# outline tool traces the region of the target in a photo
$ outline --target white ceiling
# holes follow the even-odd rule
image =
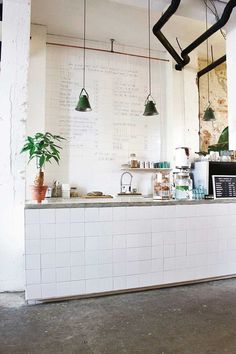
[[[146,48],[148,44],[147,37],[147,0],[87,0],[87,29],[86,38],[90,40],[109,42],[111,38],[115,39],[117,43],[132,46]],[[48,33],[82,38],[83,34],[83,0],[32,0],[32,22],[39,24],[46,25]],[[179,8],[177,12],[163,28],[163,32],[171,42],[176,46],[176,38],[177,36],[183,48],[190,43],[202,33],[205,31],[205,24],[203,20],[205,17],[205,8],[203,0],[182,0]],[[152,10],[151,14],[152,27],[161,16],[161,12],[165,10],[170,4],[171,0],[151,0]],[[211,38],[209,43],[213,45],[215,58],[225,54],[225,41],[219,31]],[[152,49],[164,49],[161,45],[153,34],[151,43]],[[201,56],[205,56],[206,52],[206,46],[204,43],[198,50]],[[217,1],[217,6],[220,15],[225,5]],[[213,23],[215,20],[213,14],[208,14],[209,20]]]

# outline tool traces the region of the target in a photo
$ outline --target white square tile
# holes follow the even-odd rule
[[[127,207],[127,213],[126,211],[127,219],[128,220],[139,220],[140,218],[141,213],[140,212],[140,207],[136,206],[137,207],[133,206],[131,207]]]
[[[97,236],[101,235],[101,227],[100,229],[101,223],[97,222],[88,222],[90,223],[85,223],[85,236]]]
[[[83,266],[77,266],[75,267],[71,267],[71,280],[81,280],[85,279],[85,267]]]
[[[142,219],[147,220],[151,220],[152,218],[152,208],[153,210],[152,206],[139,206],[138,209],[139,207],[138,212],[141,220]]]
[[[187,253],[187,244],[185,243],[178,243],[177,245],[176,243],[175,254],[177,257],[181,256],[185,256]]]
[[[152,226],[151,221],[147,220],[129,220],[131,221],[127,221],[127,234],[136,234],[143,233],[148,234],[146,233],[151,233]]]
[[[174,257],[175,255],[175,245],[167,244],[169,245],[164,245],[164,256],[165,258]]]
[[[99,270],[99,275],[101,278],[110,277],[112,276],[112,272],[113,268],[112,269],[112,264],[102,264],[98,266]]]
[[[25,265],[27,270],[30,269],[40,269],[40,256],[39,254],[37,255],[26,255],[25,258]]]
[[[152,260],[152,266],[151,271],[154,272],[159,272],[163,271],[163,259],[159,258],[161,259],[158,259]]]
[[[152,265],[152,260],[147,260],[143,261],[140,261],[139,266],[139,272],[140,274],[145,273],[149,273],[151,271]]]
[[[113,280],[113,290],[119,290],[126,289],[127,287],[127,281],[126,276],[117,276],[119,277],[114,277]]]
[[[139,279],[139,286],[142,287],[151,286],[152,284],[152,275],[151,273],[147,273],[145,274],[140,274]]]
[[[86,282],[86,291],[87,295],[89,293],[96,293],[101,291],[101,279],[87,279]]]
[[[25,227],[25,236],[26,240],[29,239],[39,239],[40,237],[40,225],[38,224],[26,224]]]
[[[26,290],[26,300],[37,299],[41,299],[42,295],[41,290],[41,286],[39,285],[27,285]]]
[[[55,251],[55,239],[41,239],[41,253],[54,253]]]
[[[121,262],[126,262],[127,258],[127,250],[125,249],[116,249],[114,250],[113,251],[113,261],[114,263]]]
[[[88,279],[95,279],[100,277],[99,266],[100,265],[86,265],[85,268],[85,278]]]
[[[153,219],[157,219],[174,218],[176,215],[176,207],[174,206],[166,206],[160,205],[158,206],[153,206],[152,209],[152,217]]]
[[[164,245],[169,244],[175,244],[176,242],[176,233],[173,231],[169,232],[165,232],[164,235]]]
[[[112,221],[113,216],[112,211],[112,207],[103,207],[99,208],[99,220],[102,221]]]
[[[70,267],[65,267],[67,268],[56,268],[56,281],[59,282],[69,281],[70,279]]]
[[[108,237],[110,236],[101,236],[99,237],[98,238],[98,248],[99,250],[103,250],[112,249],[112,236]]]
[[[71,282],[65,281],[66,282],[61,282],[57,283],[57,296],[59,297],[70,296],[74,295],[72,293],[71,286]]]
[[[69,223],[70,221],[70,209],[68,208],[63,208],[61,209],[56,209],[56,221],[57,225],[59,223]]]
[[[151,246],[152,237],[151,233],[147,234],[137,234],[127,235],[127,248],[134,247],[144,247]]]
[[[99,208],[86,208],[85,211],[85,222],[94,222],[99,221]]]
[[[59,252],[69,252],[70,250],[70,238],[60,238],[56,239],[56,250],[57,254]]]
[[[99,250],[99,264],[103,264],[112,263],[112,249],[107,249],[103,250]]]
[[[140,285],[139,279],[139,275],[128,275],[127,278],[127,288],[138,288]]]
[[[213,241],[208,241],[207,244],[207,252],[210,253],[214,252],[218,252],[219,246],[219,241],[217,240],[211,240]]]
[[[110,276],[110,278],[104,278],[100,279],[100,289],[101,293],[103,290],[104,292],[107,291],[111,291],[113,288],[113,280]]]
[[[40,284],[41,277],[40,275],[40,271],[39,269],[36,269],[32,270],[26,270],[25,275],[26,279],[26,283],[27,285],[30,284]]]
[[[126,235],[116,235],[114,236],[113,237],[113,249],[126,248]]]
[[[122,235],[126,234],[126,221],[122,221],[122,220],[120,221],[113,221],[113,224],[112,229],[113,227],[112,234],[115,235]]]
[[[127,265],[126,267],[126,262],[120,262],[118,263],[113,263],[113,276],[125,276],[127,271],[126,269]]]
[[[100,223],[100,235],[103,236],[111,236],[113,233],[113,223],[111,221],[105,222],[105,221]]]
[[[155,246],[159,245],[163,245],[165,233],[160,233],[156,232],[158,233],[152,233],[152,245]]]
[[[152,259],[154,259],[163,258],[164,256],[164,249],[163,245],[159,245],[157,246],[153,246],[152,249]]]
[[[126,220],[126,216],[127,208],[125,207],[114,207],[112,208],[113,214],[113,220],[116,221],[124,221]],[[236,215],[236,210],[235,213]]]
[[[28,224],[35,224],[39,223],[40,219],[39,218],[39,210],[37,209],[26,209],[25,212],[25,223]]]
[[[81,266],[85,264],[85,253],[83,252],[71,252],[70,255],[70,263],[72,267],[75,266]]]
[[[25,250],[26,254],[39,254],[40,252],[40,241],[39,239],[37,240],[26,240],[25,245]]]
[[[84,251],[85,247],[85,238],[83,237],[80,237],[76,238],[71,238],[70,241],[70,251],[73,252],[80,252]]]
[[[73,237],[83,237],[84,235],[84,223],[71,223],[70,228],[70,236]]]
[[[56,224],[56,238],[65,238],[70,237],[70,224],[68,223],[62,223],[60,224]]]
[[[152,285],[159,285],[163,283],[163,272],[154,272],[156,273],[152,273]]]
[[[173,256],[173,258],[165,258],[164,261],[164,268],[165,272],[167,270],[172,270],[176,269],[176,260]]]
[[[140,272],[140,263],[139,261],[136,261],[132,262],[127,262],[126,266],[127,272],[126,270],[127,275],[139,274]]]
[[[185,269],[187,266],[187,257],[185,256],[180,256],[182,257],[178,257],[174,258],[176,259],[176,269]]]
[[[57,287],[56,283],[49,283],[51,284],[47,283],[49,284],[42,284],[42,298],[53,298],[57,296]]]
[[[99,244],[99,237],[86,237],[85,240],[85,248],[86,252],[88,250],[98,250]]]
[[[86,251],[85,254],[85,264],[88,265],[98,265],[100,262],[99,255],[100,251],[96,250],[89,250],[91,251]]]
[[[41,257],[41,268],[54,268],[55,266],[55,254],[48,253],[46,254],[42,254]]]
[[[83,208],[71,208],[70,210],[70,214],[71,222],[74,223],[84,222],[85,209]]]
[[[40,225],[40,231],[41,237],[42,239],[47,238],[55,238],[55,224],[47,224],[45,223]]]
[[[57,253],[55,256],[55,266],[58,267],[70,267],[71,263],[71,255],[68,251],[68,253]]]
[[[71,295],[80,295],[85,294],[86,291],[85,286],[85,280],[80,280],[82,281],[75,281],[71,282]]]
[[[181,218],[194,217],[199,215],[199,210],[198,205],[177,205],[176,208],[176,216],[177,218]]]
[[[55,223],[55,209],[41,209],[39,210],[40,214],[40,223],[44,223],[48,224],[51,223]]]
[[[54,283],[56,280],[56,273],[54,268],[49,268],[51,269],[42,269],[41,272],[41,279],[42,283]]]
[[[176,244],[180,243],[183,244],[181,243],[186,243],[187,241],[187,234],[186,230],[181,230],[183,231],[176,231]]]

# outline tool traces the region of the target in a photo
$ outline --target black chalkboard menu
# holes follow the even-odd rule
[[[217,199],[232,198],[236,198],[236,175],[214,175],[212,176],[213,186],[214,198]]]

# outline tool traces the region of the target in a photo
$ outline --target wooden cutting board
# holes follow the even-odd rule
[[[95,196],[97,195],[91,196],[86,195],[81,198],[92,199],[100,199],[109,198],[113,198],[113,196],[109,195]]]

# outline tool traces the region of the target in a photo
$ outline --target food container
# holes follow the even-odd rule
[[[168,200],[171,198],[171,188],[170,177],[170,173],[168,172],[160,171],[162,172],[155,173],[153,176],[153,199]]]
[[[176,175],[175,186],[175,199],[178,200],[184,200],[191,199],[192,189],[192,181],[190,177],[188,172],[181,172]]]

